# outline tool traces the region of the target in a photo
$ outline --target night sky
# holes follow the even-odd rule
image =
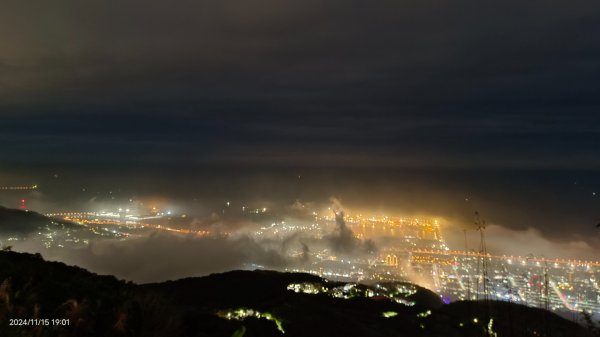
[[[464,199],[482,200],[478,209],[506,227],[521,230],[533,227],[551,240],[573,238],[597,247],[599,239],[594,227],[600,217],[600,202],[591,195],[600,189],[600,1],[532,1],[328,0],[129,1],[116,3],[96,0],[22,1],[0,0],[0,170],[30,172],[97,172],[105,169],[150,172],[152,177],[168,175],[177,187],[195,179],[173,178],[178,168],[199,169],[198,188],[216,175],[210,167],[233,168],[227,179],[236,176],[235,168],[258,168],[273,172],[286,168],[294,178],[300,172],[316,178],[299,193],[285,175],[276,177],[277,193],[269,192],[269,185],[253,183],[251,191],[228,181],[231,191],[267,198],[294,199],[298,193],[308,199],[311,192],[326,200],[333,195],[360,204],[360,199],[376,190],[374,205],[390,209],[397,203],[409,210],[445,213],[467,220],[475,207],[464,207]],[[384,179],[376,170],[385,170]]]
[[[223,163],[443,167],[549,167],[598,168],[600,61],[600,4],[588,1],[499,1],[480,3],[469,1],[283,1],[129,1],[118,5],[101,1],[3,1],[0,16],[0,115],[1,155],[5,163],[28,164],[34,161],[65,163],[173,163]]]

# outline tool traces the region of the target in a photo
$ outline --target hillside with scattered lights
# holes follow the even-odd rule
[[[161,283],[140,285],[119,280],[111,276],[102,276],[56,262],[47,262],[39,255],[2,251],[0,255],[0,336],[244,336],[507,336],[540,336],[551,330],[554,337],[593,336],[585,328],[547,311],[506,302],[484,301],[474,302],[466,301],[444,305],[436,294],[412,284],[392,282],[365,284],[330,281],[314,275],[299,273],[282,273],[267,271],[235,271],[198,278],[191,278]]]

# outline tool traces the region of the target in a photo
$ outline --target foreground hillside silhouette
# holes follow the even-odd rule
[[[0,336],[216,336],[366,336],[552,336],[557,337],[592,336],[587,330],[550,312],[509,303],[459,302],[444,306],[435,294],[425,289],[402,283],[369,287],[328,281],[314,275],[283,273],[264,271],[235,271],[198,278],[191,278],[155,284],[140,285],[118,280],[114,277],[96,275],[80,268],[67,266],[61,263],[44,261],[40,255],[1,251],[0,256]],[[69,325],[10,325],[11,319],[68,319]],[[402,289],[413,289],[403,293]]]

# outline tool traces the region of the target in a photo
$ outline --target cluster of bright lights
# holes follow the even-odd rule
[[[270,313],[266,312],[261,312],[255,309],[241,308],[237,309],[222,311],[217,312],[217,316],[230,320],[237,320],[242,321],[246,319],[252,317],[259,319],[265,319],[274,322],[278,330],[284,335],[285,331],[281,320]]]
[[[292,283],[287,286],[287,290],[297,293],[309,294],[313,295],[322,293],[335,298],[348,299],[359,297],[365,297],[369,298],[376,297],[385,297],[399,304],[407,306],[414,306],[416,302],[406,299],[405,297],[410,296],[416,293],[416,286],[400,284],[396,286],[392,291],[383,286],[377,284],[374,289],[362,286],[359,287],[357,283],[348,283],[340,286],[329,288],[320,283],[304,282],[302,283]]]

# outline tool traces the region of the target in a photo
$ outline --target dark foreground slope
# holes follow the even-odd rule
[[[491,328],[500,336],[590,336],[584,329],[551,313],[507,303],[492,303],[487,306],[480,303],[457,303],[443,306],[432,292],[411,285],[399,284],[397,288],[388,283],[382,288],[360,286],[348,287],[310,275],[255,271],[238,271],[198,278],[192,278],[158,284],[137,285],[120,281],[110,276],[99,276],[81,269],[43,260],[40,256],[0,251],[0,336],[203,336],[362,336],[482,336],[493,318]],[[63,326],[38,319],[68,319],[69,325]],[[25,325],[9,325],[14,318],[28,319]],[[287,289],[290,284],[302,285],[302,291],[297,292]],[[414,289],[411,293],[400,294],[394,289]],[[395,296],[396,302],[383,295],[383,290]]]

